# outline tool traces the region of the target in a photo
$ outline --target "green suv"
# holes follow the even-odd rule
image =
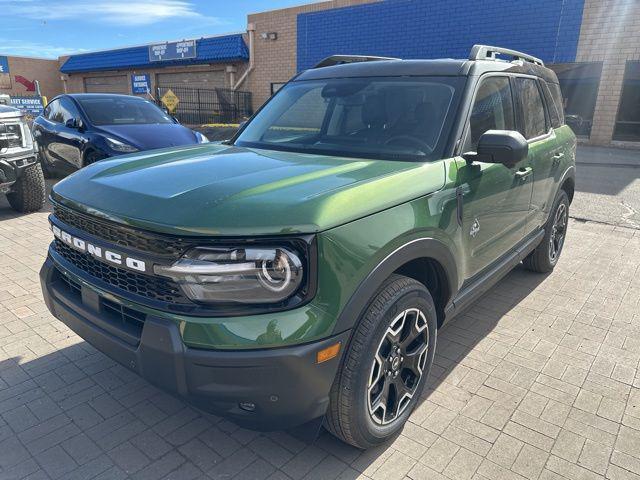
[[[372,57],[332,57],[291,79],[230,141],[132,154],[96,163],[59,182],[53,190],[51,223],[54,239],[40,277],[49,311],[89,343],[159,387],[188,399],[192,404],[256,429],[281,429],[320,420],[337,437],[360,448],[372,447],[396,435],[418,403],[434,357],[438,328],[468,306],[518,263],[535,272],[551,272],[561,254],[574,187],[575,136],[564,122],[559,84],[555,74],[534,57],[496,47],[475,46],[468,60],[403,60]]]

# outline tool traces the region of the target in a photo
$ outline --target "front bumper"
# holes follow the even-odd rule
[[[180,396],[201,409],[226,417],[245,427],[263,430],[279,430],[299,425],[324,415],[329,401],[329,392],[338,368],[340,356],[320,364],[316,364],[316,352],[337,342],[342,342],[341,354],[346,344],[349,332],[313,343],[288,347],[254,350],[238,350],[230,351],[194,349],[184,344],[177,324],[165,318],[146,315],[138,341],[132,341],[131,336],[124,336],[108,311],[103,307],[97,292],[87,285],[78,283],[78,290],[70,289],[66,277],[68,273],[48,257],[40,272],[41,283],[45,302],[51,313],[76,333],[99,350],[162,389]],[[255,405],[251,412],[246,409],[248,404]]]
[[[14,183],[22,174],[25,169],[37,163],[37,157],[33,151],[24,154],[0,157],[0,188],[9,186]]]

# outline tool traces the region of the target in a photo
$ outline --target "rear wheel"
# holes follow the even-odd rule
[[[23,213],[28,213],[40,210],[44,206],[46,198],[46,194],[44,176],[40,164],[36,163],[23,171],[21,175],[12,187],[12,191],[7,196],[8,202],[14,210]]]
[[[357,326],[331,391],[329,409],[326,419],[327,429],[337,437],[350,444],[363,449],[378,445],[396,436],[400,431],[418,402],[434,357],[437,326],[435,307],[429,291],[420,283],[410,278],[393,274],[379,290]]]
[[[544,273],[552,271],[556,265],[562,251],[566,235],[568,223],[569,201],[567,194],[564,190],[560,190],[555,201],[549,217],[545,226],[545,234],[540,244],[523,261],[524,267],[534,272]]]

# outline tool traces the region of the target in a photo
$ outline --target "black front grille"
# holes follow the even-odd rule
[[[55,204],[53,212],[55,217],[66,224],[77,229],[116,245],[137,250],[145,253],[168,256],[176,258],[182,254],[188,247],[187,243],[178,239],[174,239],[142,231],[100,220],[74,211],[68,208]]]
[[[56,238],[55,243],[55,250],[66,260],[89,275],[105,282],[110,285],[121,289],[127,292],[154,300],[171,303],[187,304],[191,303],[183,294],[178,285],[167,279],[141,274],[124,269],[108,265],[96,259],[89,254],[80,252],[68,246]]]

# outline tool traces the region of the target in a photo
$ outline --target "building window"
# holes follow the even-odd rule
[[[602,71],[602,63],[573,63],[569,64],[555,64],[549,66],[558,76],[563,99],[563,104],[566,124],[570,126],[576,135],[586,137],[590,136],[598,90]]]
[[[287,83],[285,82],[272,82],[270,85],[270,91],[271,95],[273,95],[281,88]]]
[[[638,142],[640,139],[640,61],[627,61],[626,65],[622,91],[613,137],[613,140]]]

